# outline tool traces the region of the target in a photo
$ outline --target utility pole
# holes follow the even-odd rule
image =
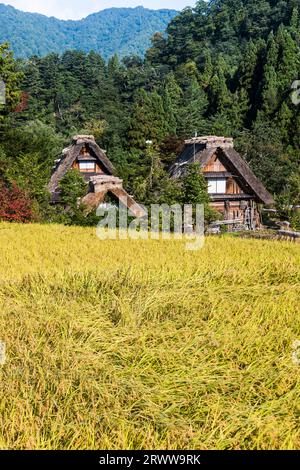
[[[193,149],[194,153],[193,157],[193,161],[195,164],[196,150],[196,144],[195,140],[194,140]],[[197,131],[195,131],[194,139],[195,139],[197,138]]]
[[[154,163],[154,155],[152,145],[153,145],[153,141],[152,140],[148,140],[146,141],[147,149],[147,153],[150,154],[151,160],[151,166],[149,182],[150,184],[150,188],[152,188],[153,182]]]

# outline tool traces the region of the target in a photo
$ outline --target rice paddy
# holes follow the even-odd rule
[[[295,351],[295,342],[300,339],[300,246],[289,242],[240,239],[226,236],[207,238],[203,250],[187,252],[183,241],[101,241],[96,236],[95,229],[44,225],[26,225],[0,224],[0,340],[6,345],[6,360],[0,367],[0,449],[11,449],[294,449],[300,449],[300,352]]]

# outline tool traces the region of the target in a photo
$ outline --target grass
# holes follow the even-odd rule
[[[0,224],[0,339],[6,343],[7,361],[0,369],[0,449],[300,449],[300,367],[292,361],[292,343],[300,337],[300,246],[289,242],[242,240],[228,237],[207,239],[204,248],[196,252],[185,251],[183,241],[99,241],[94,229],[53,226]]]

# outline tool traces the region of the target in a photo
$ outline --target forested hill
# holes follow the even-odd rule
[[[0,4],[0,43],[8,41],[11,45],[16,57],[27,57],[33,55],[41,56],[53,52],[62,52],[69,49],[88,51],[93,50],[100,53],[106,59],[117,53],[120,57],[131,54],[143,55],[150,43],[150,39],[155,32],[164,32],[171,19],[178,13],[174,10],[150,10],[142,7],[132,8],[115,8],[107,9],[91,15],[84,19],[77,21],[65,21],[38,14],[22,12],[10,6]]]
[[[297,10],[300,4],[299,0],[214,0],[208,1],[200,0],[194,9],[185,9],[172,20],[168,28],[168,37],[158,42],[158,49],[156,53],[156,59],[160,63],[168,63],[173,66],[191,60],[195,60],[199,63],[209,49],[215,55],[221,53],[227,63],[236,65],[249,41],[266,40],[271,32],[275,33],[281,25],[285,26],[298,25]]]

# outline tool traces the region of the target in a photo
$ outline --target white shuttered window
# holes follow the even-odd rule
[[[209,179],[208,182],[208,193],[211,194],[226,194],[226,179]]]
[[[79,165],[79,169],[84,171],[89,170],[94,170],[95,168],[95,162],[91,161],[92,162],[88,161],[84,161],[86,162],[80,162]]]

